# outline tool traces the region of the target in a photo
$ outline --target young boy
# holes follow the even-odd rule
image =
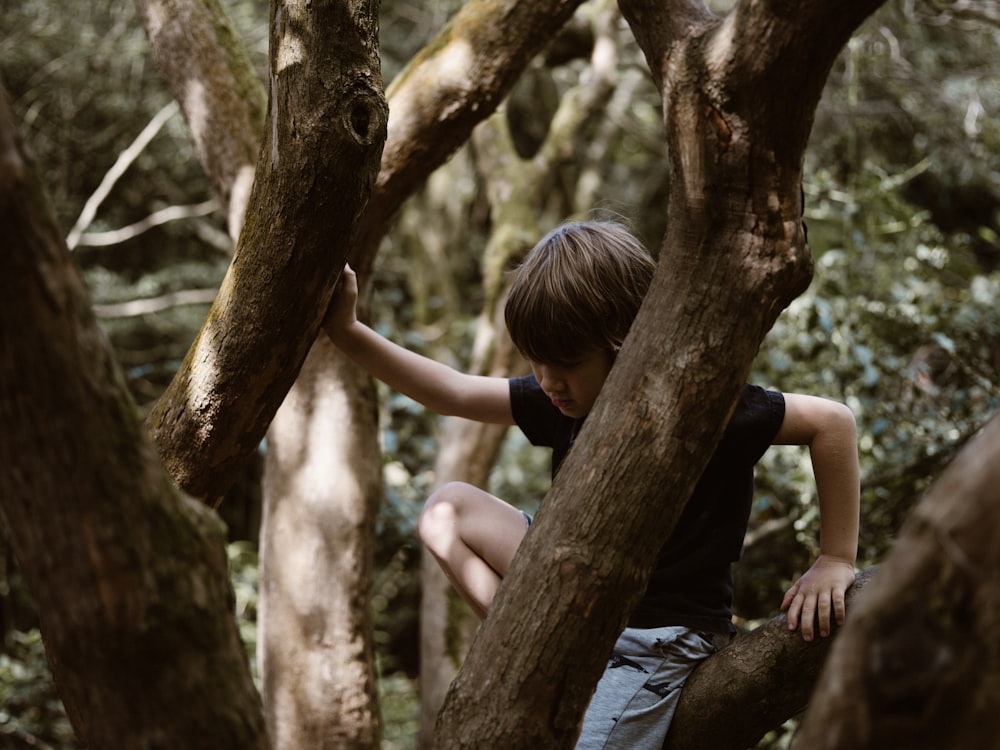
[[[683,683],[694,667],[731,637],[732,565],[740,556],[750,510],[754,465],[770,444],[809,445],[821,510],[821,555],[783,597],[790,629],[801,628],[804,639],[829,635],[832,621],[843,622],[845,590],[853,583],[859,516],[859,475],[854,417],[846,407],[818,397],[772,392],[746,384],[721,441],[672,534],[662,548],[644,598],[632,614],[586,711],[577,748],[661,748]],[[438,413],[487,422],[519,426],[533,444],[552,447],[554,476],[598,395],[651,281],[655,262],[626,228],[612,222],[584,222],[562,225],[539,241],[517,271],[504,311],[512,340],[531,365],[532,375],[509,380],[464,374],[393,344],[356,320],[357,279],[347,267],[324,324],[329,336],[343,352],[372,375]],[[444,485],[428,499],[419,521],[420,536],[465,601],[483,618],[532,518],[479,488],[457,482]]]

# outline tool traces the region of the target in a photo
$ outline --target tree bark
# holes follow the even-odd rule
[[[35,598],[49,662],[75,732],[84,743],[93,748],[266,748],[263,715],[234,619],[222,524],[211,510],[175,492],[143,428],[108,342],[99,331],[83,286],[51,216],[48,201],[17,139],[5,94],[0,97],[0,221],[5,229],[5,245],[0,259],[0,417],[5,432],[0,444],[0,509],[21,568]]]
[[[782,309],[810,281],[811,265],[801,221],[800,188],[802,158],[815,107],[832,60],[855,26],[879,3],[808,3],[801,13],[778,3],[741,2],[724,22],[711,17],[700,3],[621,3],[663,94],[672,179],[669,200],[670,222],[653,285],[592,413],[518,553],[438,719],[438,747],[568,748],[575,740],[581,715],[615,640],[643,589],[662,539],[666,539],[717,442],[764,334]],[[773,92],[796,91],[793,103]],[[766,31],[766,51],[758,41]]]
[[[1000,568],[1000,548],[995,541],[1000,518],[996,487],[1000,486],[1000,417],[994,416],[961,452],[908,518],[892,551],[835,644],[794,747],[824,750],[979,748],[1000,748],[1000,651],[996,635],[1000,620],[997,573]]]
[[[335,359],[323,340],[309,351],[296,383],[276,414],[268,438],[260,554],[258,656],[269,729],[275,747],[378,747],[379,732],[369,596],[380,469],[372,410],[374,398],[366,378]],[[375,47],[377,6],[354,7],[349,3],[313,5],[289,2],[272,4],[271,57],[271,118],[258,181],[289,192],[284,209],[262,186],[253,215],[265,214],[264,231],[273,229],[269,203],[290,216],[275,241],[285,245],[285,260],[271,260],[268,239],[247,239],[243,251],[260,265],[255,276],[236,275],[239,252],[229,273],[245,289],[231,294],[272,294],[271,262],[295,289],[296,316],[316,320],[325,306],[325,293],[312,298],[302,278],[332,280],[350,249],[352,225],[369,192],[382,143],[368,136],[384,137],[385,116]],[[145,25],[160,65],[183,108],[204,167],[228,205],[230,232],[235,239],[243,225],[247,165],[254,164],[263,117],[264,94],[222,10],[214,2],[192,3],[181,0],[140,0]],[[160,448],[172,457],[175,472],[209,494],[221,494],[242,454],[254,449],[285,392],[268,390],[251,434],[221,474],[213,452],[238,434],[213,433],[181,404],[179,430],[197,429],[206,439],[211,462],[203,466],[198,452],[178,453],[169,420],[159,429]],[[192,370],[224,415],[238,406],[242,384],[229,373],[195,362]],[[285,349],[272,364],[295,378],[296,359],[313,338],[301,334],[290,319],[284,337],[301,343],[287,362]],[[334,428],[357,439],[351,446],[311,443],[312,436]],[[237,366],[245,366],[246,357],[271,358],[267,333],[259,339],[264,349],[233,353]],[[290,184],[300,174],[313,174],[311,194]],[[294,247],[308,225],[319,230],[302,249]],[[165,413],[169,401],[187,395],[177,388],[161,402]],[[303,216],[314,208],[322,214],[331,201],[337,210],[316,217]],[[328,39],[337,39],[338,55],[328,55]],[[284,328],[271,322],[254,324],[258,330]],[[332,82],[334,94],[309,83]],[[360,189],[350,184],[360,174]],[[364,161],[361,173],[351,166]],[[190,368],[179,377],[192,378]]]
[[[831,637],[805,642],[798,631],[788,631],[786,616],[782,613],[746,634],[738,636],[725,648],[703,662],[691,675],[685,684],[663,750],[742,750],[756,745],[765,734],[806,708],[822,666],[826,660],[837,632]],[[846,595],[849,618],[866,595],[876,568],[870,568],[858,573],[856,582]]]
[[[387,111],[381,85],[377,48],[377,5],[339,0],[276,0],[272,6],[269,110],[247,218],[231,265],[205,323],[179,371],[149,417],[149,425],[170,472],[185,490],[204,499],[219,498],[260,442],[279,405],[290,388],[318,332],[327,301],[354,240],[357,224],[374,183],[385,135]],[[337,55],[329,54],[330,39],[337,39]]]
[[[380,492],[380,457],[374,420],[351,421],[354,410],[375,402],[371,381],[316,366],[326,361],[323,349],[332,349],[330,342],[319,339],[269,430],[264,479],[264,509],[260,547],[258,658],[268,730],[275,750],[300,748],[340,750],[380,747],[380,735],[372,617],[369,595],[373,578],[375,523]],[[355,367],[341,359],[331,358],[336,367]],[[364,390],[345,389],[345,384],[358,383]],[[354,485],[365,478],[374,485]]]

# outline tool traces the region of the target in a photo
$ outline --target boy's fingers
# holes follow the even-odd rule
[[[818,622],[820,637],[826,637],[830,631],[831,600],[829,596],[822,596],[818,602]]]
[[[804,598],[801,613],[801,630],[803,638],[807,641],[812,641],[814,634],[814,627],[816,612],[816,600],[815,596],[811,595]]]
[[[845,593],[842,591],[836,591],[833,596],[833,603],[836,622],[839,625],[843,625],[846,618],[846,602]]]

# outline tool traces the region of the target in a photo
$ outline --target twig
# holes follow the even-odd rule
[[[184,290],[150,298],[139,299],[121,303],[98,305],[93,305],[93,311],[98,318],[115,318],[130,317],[157,312],[177,306],[195,304],[210,304],[214,299],[218,290],[214,289],[200,289]]]
[[[114,230],[99,232],[87,232],[80,234],[76,242],[76,246],[107,246],[122,243],[139,235],[154,227],[171,221],[204,216],[212,213],[220,208],[218,200],[212,199],[198,204],[182,206],[171,206],[152,213],[143,219],[130,225]]]
[[[74,249],[83,233],[92,222],[100,205],[108,196],[116,183],[169,119],[180,110],[176,101],[172,101],[157,113],[126,150],[121,153],[115,163],[105,175],[97,189],[87,200],[79,217],[65,240],[70,251]]]

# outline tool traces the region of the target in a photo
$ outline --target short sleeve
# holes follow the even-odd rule
[[[783,422],[785,411],[785,401],[782,393],[750,384],[745,384],[720,444],[731,456],[738,456],[741,463],[752,465],[756,464],[771,445]]]
[[[511,407],[514,421],[533,445],[553,447],[555,442],[558,422],[560,414],[553,406],[540,387],[533,374],[509,379]]]

